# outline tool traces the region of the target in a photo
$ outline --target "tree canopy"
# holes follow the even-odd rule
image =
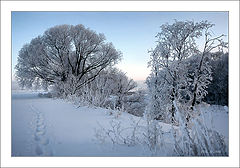
[[[117,63],[121,58],[121,52],[115,49],[112,43],[107,43],[104,34],[98,34],[94,31],[80,24],[75,26],[71,25],[61,25],[50,28],[44,32],[44,34],[33,39],[32,39],[30,43],[23,46],[18,55],[18,62],[16,66],[16,72],[17,78],[21,86],[31,86],[35,80],[39,79],[43,82],[53,85],[55,84],[62,85],[69,83],[73,93],[84,85],[94,80],[102,70]]]

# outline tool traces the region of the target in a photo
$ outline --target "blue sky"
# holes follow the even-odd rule
[[[23,45],[30,42],[32,38],[43,34],[45,30],[56,25],[65,24],[72,24],[70,25],[82,24],[86,27],[88,27],[98,33],[104,33],[108,42],[112,42],[117,50],[118,48],[123,54],[123,60],[116,66],[126,72],[129,77],[135,80],[145,80],[151,70],[147,68],[147,63],[149,59],[148,49],[154,48],[156,39],[155,36],[160,30],[160,26],[165,23],[173,23],[175,19],[181,21],[188,20],[192,20],[196,22],[203,20],[207,20],[215,24],[215,27],[211,30],[217,35],[224,34],[228,35],[228,12],[12,12],[12,70],[14,74],[14,67],[17,62],[17,56],[19,51]]]

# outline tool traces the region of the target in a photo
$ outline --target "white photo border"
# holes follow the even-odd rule
[[[112,167],[114,166],[121,167],[192,167],[196,166],[201,167],[234,167],[239,166],[239,2],[237,1],[34,1],[2,1],[1,4],[1,165],[4,167],[54,167],[77,167],[81,166],[86,167]],[[11,72],[11,12],[13,11],[228,11],[229,13],[229,98],[229,157],[11,157]]]

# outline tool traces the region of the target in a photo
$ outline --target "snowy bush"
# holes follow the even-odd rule
[[[174,140],[174,150],[177,156],[228,156],[228,149],[225,141],[224,140],[223,136],[218,133],[217,131],[212,128],[208,128],[205,123],[204,115],[199,111],[195,111],[195,113],[199,114],[198,117],[194,117],[192,120],[190,125],[186,125],[186,121],[185,117],[183,117],[182,113],[177,104],[174,101],[174,105],[176,110],[176,117],[178,121],[179,125],[179,129],[173,129],[172,132],[172,136]]]
[[[132,93],[130,94],[132,95],[126,95],[123,99],[123,106],[126,112],[127,112],[136,116],[143,116],[145,109],[147,105],[147,100],[146,100],[147,98],[146,93],[142,90],[138,90]]]
[[[136,83],[131,79],[128,78],[123,72],[116,68],[111,68],[104,70],[100,73],[98,77],[97,77],[90,83],[85,85],[74,94],[79,97],[79,102],[85,103],[86,104],[90,104],[94,106],[107,108],[116,109],[120,109],[124,108],[123,105],[123,100],[125,96],[129,95],[132,89],[136,88]]]
[[[175,110],[177,125],[176,127],[172,124],[167,124],[163,123],[158,120],[154,119],[152,115],[146,111],[145,116],[138,119],[133,119],[129,122],[122,120],[121,116],[118,115],[118,111],[112,110],[108,113],[113,119],[109,123],[105,123],[104,126],[100,125],[95,131],[95,138],[98,143],[108,143],[110,142],[114,145],[138,146],[142,148],[142,150],[146,152],[147,155],[156,156],[228,156],[228,146],[226,141],[222,135],[212,126],[206,124],[206,119],[212,121],[211,115],[206,115],[202,114],[201,108],[194,108],[193,115],[189,121],[187,121],[183,111],[187,109],[183,106],[181,106],[181,103],[177,103],[174,101]]]
[[[138,124],[139,124],[140,120],[136,121],[132,120],[131,126],[129,127],[124,126],[116,117],[115,119],[111,120],[109,124],[109,128],[106,128],[99,124],[99,128],[95,129],[95,137],[98,142],[103,143],[110,141],[113,144],[132,146],[138,144],[139,144],[140,140],[138,139],[141,132],[140,133],[140,128]]]
[[[164,140],[163,135],[164,137],[164,132],[162,131],[162,127],[160,126],[158,121],[156,120],[147,120],[147,124],[144,134],[143,132],[144,137],[143,144],[144,146],[145,144],[150,151],[152,155],[163,154],[164,154],[163,151],[164,146],[166,145],[163,140]]]
[[[49,92],[47,93],[39,93],[38,95],[39,97],[48,98],[52,98],[53,97],[51,93]]]

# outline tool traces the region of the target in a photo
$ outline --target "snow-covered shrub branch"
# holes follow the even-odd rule
[[[132,119],[131,125],[127,127],[122,124],[118,119],[114,119],[110,121],[109,126],[110,124],[109,128],[106,128],[101,125],[98,122],[99,128],[95,129],[95,137],[98,142],[104,143],[108,141],[109,141],[113,144],[123,145],[132,146],[140,143],[140,138],[139,140],[141,133],[139,123],[141,121],[141,117],[138,121],[135,121]]]
[[[174,150],[176,154],[176,155],[183,156],[228,156],[228,149],[225,141],[222,135],[220,135],[217,131],[212,128],[207,127],[205,121],[206,119],[202,113],[201,110],[194,109],[194,113],[198,115],[197,116],[193,118],[190,124],[186,125],[186,119],[182,113],[178,105],[174,101],[174,105],[176,110],[176,117],[178,121],[179,125],[178,129],[174,129],[172,130],[172,134],[174,141]]]

